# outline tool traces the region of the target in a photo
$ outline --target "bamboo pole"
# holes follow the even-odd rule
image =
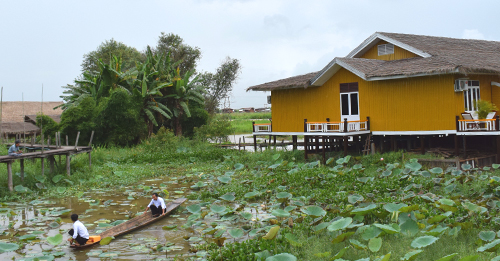
[[[22,103],[23,107],[22,105],[23,109],[23,143],[26,143],[25,126],[24,121],[25,121],[24,119],[25,115],[24,104],[24,93],[22,93]]]
[[[2,116],[3,112],[2,114],[3,100],[3,86],[1,87],[0,102],[0,137],[3,141],[2,123]]]

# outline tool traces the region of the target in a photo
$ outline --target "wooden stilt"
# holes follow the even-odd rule
[[[88,144],[89,148],[92,144],[94,133],[94,131],[92,131],[91,134],[90,141],[89,142],[89,146]]]
[[[348,139],[348,136],[344,136],[344,157],[347,156]]]
[[[88,154],[89,158],[89,168],[92,168],[92,161],[91,150]]]
[[[69,142],[68,135],[66,135],[66,146],[69,146]]]
[[[13,187],[12,170],[12,161],[8,161],[10,162],[7,162],[8,181],[8,185],[9,191],[13,191]]]
[[[304,154],[306,161],[308,158],[308,148],[309,150],[308,146],[309,136],[304,136]]]
[[[50,173],[54,173],[55,167],[54,169],[55,160],[54,156],[49,156],[48,160],[49,162]]]
[[[466,135],[463,135],[463,158],[466,159],[467,157],[467,152],[466,139]]]
[[[75,143],[75,147],[74,148],[76,149],[78,145],[79,135],[80,137],[80,132],[77,132],[77,135]]]
[[[496,136],[495,139],[496,137],[496,144],[497,158],[497,163],[496,161],[497,165],[500,161],[500,136]]]
[[[423,137],[426,137],[422,135],[421,137],[420,135],[420,146],[421,154],[425,154],[425,138]]]
[[[70,158],[71,160],[70,154],[66,154],[66,168],[67,176],[70,176],[71,175],[70,168]]]
[[[327,163],[326,162],[326,158],[325,143],[325,136],[322,136],[322,148],[323,164]]]
[[[20,159],[20,176],[22,181],[24,181],[24,159]]]
[[[292,148],[294,151],[297,150],[297,135],[293,135],[292,138]]]
[[[41,159],[41,174],[44,175],[45,169],[44,170],[45,166],[44,163],[45,165],[44,158],[43,157],[39,159]]]
[[[459,156],[459,142],[458,135],[455,135],[454,138],[454,147],[455,145],[454,150],[455,148],[454,154],[455,156]]]
[[[257,139],[256,135],[253,135],[254,143],[254,152],[257,152]]]

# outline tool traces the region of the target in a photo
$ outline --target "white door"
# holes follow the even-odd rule
[[[347,121],[358,121],[360,120],[359,111],[359,93],[357,92],[345,92],[340,94],[341,116],[341,120],[343,123],[344,119],[347,119]]]

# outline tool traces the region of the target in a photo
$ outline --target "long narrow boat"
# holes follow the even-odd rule
[[[78,249],[82,248],[86,248],[98,244],[100,240],[106,237],[116,237],[130,232],[134,230],[148,225],[161,219],[165,217],[178,208],[181,204],[187,200],[186,198],[179,198],[167,204],[166,207],[165,215],[161,215],[157,217],[152,217],[151,212],[144,213],[125,222],[111,228],[103,232],[97,236],[91,236],[89,241],[85,245],[81,246],[72,245],[69,247]]]

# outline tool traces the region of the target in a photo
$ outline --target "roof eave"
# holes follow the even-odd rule
[[[320,86],[322,85],[329,79],[341,68],[347,69],[349,71],[361,78],[365,80],[366,80],[366,75],[348,64],[335,58],[332,62],[325,67],[319,74],[312,79],[311,80],[311,86]]]

